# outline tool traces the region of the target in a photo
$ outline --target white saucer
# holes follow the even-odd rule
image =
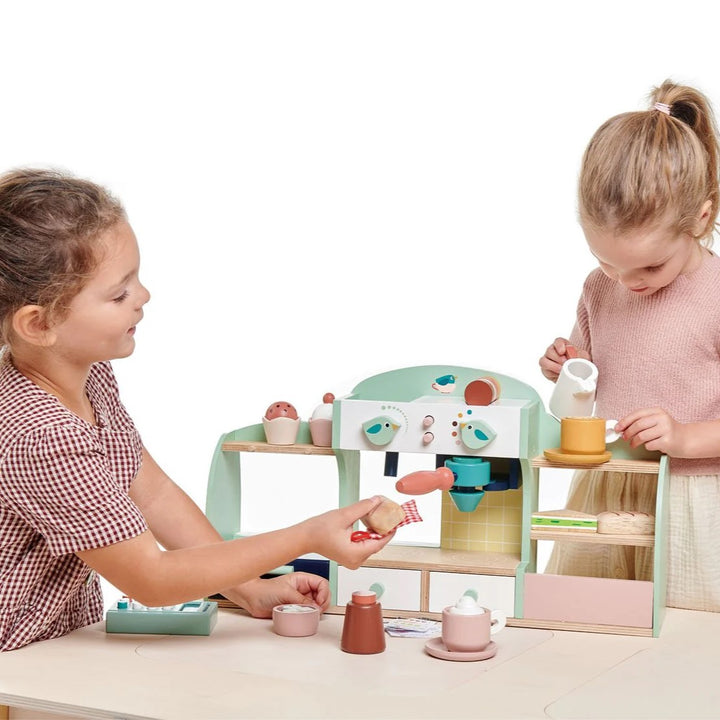
[[[498,647],[494,641],[490,641],[484,650],[475,652],[455,652],[447,650],[440,636],[429,640],[425,645],[425,651],[430,655],[439,659],[455,661],[477,661],[491,658],[496,654]]]
[[[582,465],[601,464],[610,460],[612,456],[611,452],[607,451],[603,453],[582,455],[578,454],[573,454],[563,453],[559,447],[552,449],[545,449],[544,454],[548,460],[561,464],[576,465]]]

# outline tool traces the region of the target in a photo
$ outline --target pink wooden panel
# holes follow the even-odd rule
[[[538,574],[525,574],[524,617],[530,619],[652,628],[653,596],[653,582],[629,580]]]

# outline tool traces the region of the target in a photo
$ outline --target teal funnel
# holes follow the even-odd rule
[[[489,462],[480,458],[462,457],[455,457],[443,463],[454,473],[455,481],[449,493],[457,509],[462,512],[473,512],[477,507],[485,493],[481,488],[491,482]]]
[[[449,493],[457,509],[462,512],[473,512],[479,504],[485,493],[484,491],[480,491],[469,489],[461,489],[457,490],[451,489]]]

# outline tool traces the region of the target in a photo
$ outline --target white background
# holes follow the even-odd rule
[[[596,128],[612,114],[644,107],[649,88],[667,78],[696,85],[720,104],[715,2],[482,2],[364,0],[360,2],[160,2],[3,2],[0,6],[1,166],[38,165],[60,167],[108,185],[123,200],[141,245],[143,278],[153,296],[139,329],[136,354],[115,364],[125,401],[154,457],[202,507],[211,453],[220,433],[259,421],[269,402],[288,399],[306,419],[326,390],[342,396],[368,375],[400,367],[429,364],[464,365],[509,374],[535,386],[547,401],[551,385],[541,377],[536,361],[553,337],[570,332],[582,279],[594,265],[576,221],[575,183],[583,148]],[[253,529],[269,528],[329,507],[334,499],[333,470],[313,459],[280,470],[253,468],[262,489],[250,518]]]

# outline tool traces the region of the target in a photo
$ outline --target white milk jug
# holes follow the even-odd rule
[[[589,417],[593,415],[598,374],[597,367],[588,360],[580,358],[570,358],[563,364],[549,403],[550,412],[558,419],[565,417]]]

